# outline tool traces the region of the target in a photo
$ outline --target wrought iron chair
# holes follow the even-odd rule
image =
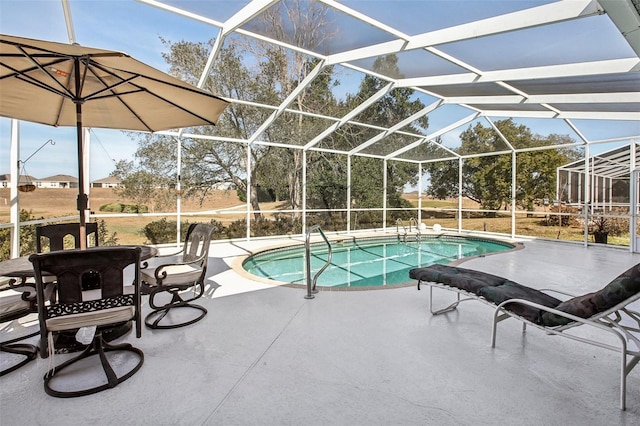
[[[47,394],[58,397],[73,397],[91,394],[111,388],[129,378],[139,370],[144,360],[143,352],[129,343],[111,344],[104,340],[103,333],[134,320],[136,327],[136,337],[141,337],[140,291],[139,287],[140,247],[96,247],[83,250],[68,250],[30,255],[30,259],[33,264],[36,279],[37,301],[40,325],[40,353],[43,358],[50,357],[50,368],[44,377],[44,387]],[[84,341],[89,345],[83,352],[55,366],[53,361],[54,345],[53,335],[77,329],[95,334]],[[88,386],[77,386],[87,382],[86,372],[89,361],[79,362],[97,354],[102,369],[106,378],[101,376]],[[43,277],[45,271],[57,276],[58,296],[54,302],[45,296]],[[90,274],[97,277],[98,289],[82,291],[82,278]],[[134,266],[134,283],[125,282],[125,269]],[[119,356],[128,352],[134,354],[129,356],[107,357],[105,352],[119,351]],[[78,363],[77,369],[71,368]]]
[[[73,243],[72,247],[76,249],[80,248],[80,223],[63,223],[59,224],[45,225],[36,227],[36,249],[37,253],[49,252],[70,249],[70,247],[65,247],[65,243]],[[86,224],[87,243],[91,242],[93,243],[86,246],[99,246],[98,230],[98,226],[97,222],[90,222]],[[94,285],[95,278],[90,276],[83,277],[83,290],[91,289]],[[50,297],[55,297],[55,286],[46,286]],[[55,277],[51,276],[42,277],[46,283],[51,283],[55,282]]]
[[[68,239],[67,236],[72,237],[75,249],[80,248],[80,234],[79,236],[80,227],[80,223],[64,223],[60,224],[56,224],[40,226],[36,227],[36,249],[38,253],[61,250],[65,250],[65,243]],[[89,222],[85,224],[88,243],[92,241],[94,246],[99,246],[98,231],[98,226],[97,222]],[[86,245],[91,247],[91,244]]]
[[[16,283],[16,279],[0,277],[0,323],[7,323],[7,327],[11,327],[10,322],[24,317],[32,313],[37,312],[35,286],[22,283]],[[7,355],[6,363],[9,367],[4,367],[0,372],[0,376],[7,374],[25,365],[36,358],[38,353],[38,349],[35,345],[26,343],[17,343],[23,340],[39,334],[39,330],[31,333],[13,338],[0,343],[0,351],[12,355]]]
[[[144,292],[149,294],[149,304],[153,311],[145,317],[145,323],[148,327],[156,329],[166,329],[180,327],[195,323],[203,318],[207,313],[206,308],[191,302],[201,297],[205,290],[204,281],[207,267],[208,253],[212,234],[216,228],[207,224],[191,224],[187,232],[183,249],[170,255],[158,256],[154,259],[155,267],[141,270],[141,276]],[[189,314],[186,309],[175,308],[190,308],[190,312],[196,310],[196,315]],[[194,292],[189,296],[188,291]]]

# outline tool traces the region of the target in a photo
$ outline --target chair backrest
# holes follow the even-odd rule
[[[575,297],[565,301],[556,306],[555,309],[564,312],[583,318],[588,318],[595,319],[605,317],[640,298],[640,262],[619,275],[604,287],[598,291]],[[564,317],[547,312],[542,315],[542,321],[545,326],[560,326],[569,324],[571,321]]]
[[[75,249],[30,255],[29,260],[33,263],[36,281],[37,302],[42,338],[46,338],[46,321],[51,318],[104,310],[116,307],[129,306],[135,307],[136,335],[141,336],[139,274],[141,249],[137,247],[115,247],[98,247],[81,250]],[[57,301],[45,298],[44,286],[48,283],[42,278],[45,271],[57,276]],[[88,291],[82,291],[83,278],[89,275],[96,277],[97,289]],[[134,265],[133,283],[125,281],[125,269],[130,265]],[[41,346],[46,346],[46,341],[41,341]]]
[[[183,262],[193,262],[198,260],[197,264],[201,269],[201,273],[198,280],[196,282],[202,283],[206,275],[208,259],[208,253],[211,241],[211,237],[216,228],[215,226],[208,224],[203,224],[197,223],[189,226],[185,239],[185,244],[183,248]]]
[[[185,243],[183,249],[183,262],[192,262],[199,259],[203,262],[200,264],[206,267],[208,252],[211,240],[211,237],[216,228],[212,225],[196,223],[189,226],[185,239]]]
[[[60,224],[56,224],[40,226],[36,227],[36,249],[38,253],[43,253],[48,246],[48,252],[61,250],[65,250],[65,241],[68,240],[67,236],[71,236],[75,249],[80,248],[79,223],[64,223]],[[97,222],[88,222],[86,225],[87,243],[91,241],[90,235],[93,239],[94,246],[99,246],[98,231],[98,226]]]

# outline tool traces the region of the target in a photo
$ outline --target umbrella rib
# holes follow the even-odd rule
[[[167,103],[192,116],[197,118],[205,122],[215,126],[215,123],[208,119],[185,108],[179,105],[168,99],[158,95],[158,94],[151,92],[143,88],[146,92],[150,94],[150,95],[162,100]]]
[[[139,77],[182,90],[185,90],[193,93],[203,95],[218,100],[224,100],[215,95],[209,93],[201,89],[173,83],[169,81],[158,79],[148,75],[143,75],[136,73],[132,73],[126,70],[118,69],[118,71],[125,72],[134,76],[130,79],[132,85],[160,99],[197,118],[213,125],[216,125],[206,118],[194,113],[189,110],[178,105],[173,102],[154,93],[136,84],[132,80]],[[113,73],[110,69],[106,68],[98,63],[94,62],[93,65],[105,72],[107,72],[116,77],[121,78]],[[176,77],[170,76],[170,77],[174,78]]]
[[[129,111],[148,131],[153,132],[154,130],[120,97],[124,94],[131,93],[136,93],[142,91],[149,92],[133,83],[133,79],[140,77],[140,75],[124,71],[131,75],[129,78],[124,79],[114,72],[98,63],[93,62],[92,65],[101,70],[120,80],[117,84],[110,85],[105,82],[104,79],[91,69],[90,70],[96,79],[100,81],[105,87],[98,91],[87,97],[89,99],[96,99],[114,97],[126,107]],[[115,88],[127,83],[129,83],[138,89],[137,90],[118,93],[114,91]],[[106,91],[110,91],[112,95],[106,95],[96,96]],[[89,70],[88,64],[85,69]]]
[[[147,79],[177,88],[182,90],[186,90],[195,93],[203,95],[217,100],[226,101],[215,95],[209,93],[201,89],[192,88],[166,81],[154,78],[150,76],[145,76]],[[215,123],[211,121],[206,118],[199,115],[177,104],[154,93],[148,92],[152,95],[162,100],[193,116],[210,124],[215,126]]]
[[[13,71],[15,74],[8,74],[0,78],[1,79],[13,77],[47,90],[48,90],[66,98],[72,98],[73,94],[62,84],[55,78],[51,74],[45,67],[47,67],[69,60],[66,58],[59,58],[58,60],[45,64],[41,64],[31,58],[30,59],[36,65],[27,69],[21,70],[2,62],[3,66]],[[37,79],[28,74],[35,70],[40,70],[50,77],[52,81],[56,83],[62,90],[60,90]],[[2,57],[7,57],[10,55],[2,55]]]
[[[209,94],[201,90],[196,90],[169,82],[151,77],[142,75],[124,70],[118,70],[127,73],[132,76],[128,79],[121,81],[118,85],[125,83],[129,83],[140,91],[144,92],[171,105],[176,108],[211,125],[216,125],[212,121],[181,106],[170,100],[150,91],[146,88],[139,85],[133,81],[137,78],[143,78],[183,90],[187,90],[194,93],[200,94],[217,99],[220,99],[214,95]],[[144,120],[132,109],[122,97],[121,93],[112,92],[115,97],[151,132],[155,131],[146,124]],[[117,78],[122,78],[112,71],[98,63],[94,62],[92,65],[101,70]],[[95,93],[101,93],[107,90],[111,90],[117,86],[113,85]],[[92,70],[93,75],[106,85],[102,79]]]
[[[136,93],[141,91],[140,89],[128,91],[119,92],[115,92],[112,90],[124,84],[131,82],[137,75],[126,79],[122,79],[118,83],[109,85],[100,77],[92,71],[92,73],[105,87],[86,96],[85,99],[90,100],[106,98],[114,96],[118,96],[124,94],[132,93]],[[111,91],[111,95],[100,95],[107,91]],[[122,77],[112,74],[115,78],[120,78]]]
[[[44,65],[37,61],[33,55],[29,55],[22,46],[18,46],[19,50],[28,58],[33,62],[36,67],[37,67],[55,82],[59,86],[69,94],[73,97],[73,93],[69,91],[65,85],[61,83],[55,78],[51,74],[44,66]],[[55,63],[63,62],[69,58],[62,56],[64,57],[56,56],[61,59]],[[52,64],[47,64],[48,67]],[[43,57],[48,57],[47,55]]]

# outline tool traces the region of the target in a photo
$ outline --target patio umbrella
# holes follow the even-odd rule
[[[83,127],[107,128],[150,132],[202,125],[214,125],[228,102],[145,64],[121,52],[85,47],[81,46],[5,35],[0,35],[0,116],[55,126],[76,126],[77,132],[79,183],[78,208],[80,216],[80,231],[82,247],[86,247],[85,214],[88,204],[88,197],[84,192],[83,151]]]

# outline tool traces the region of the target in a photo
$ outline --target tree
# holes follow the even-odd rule
[[[402,207],[401,195],[404,185],[417,183],[417,165],[399,161],[390,161],[386,171],[383,171],[382,159],[355,155],[351,161],[352,169],[351,193],[354,204],[358,208],[382,207],[382,193],[384,174],[387,173],[387,203],[389,207]],[[397,88],[390,92],[360,114],[357,120],[385,127],[391,127],[424,108],[424,104],[418,99],[412,100],[413,90],[406,88]],[[361,143],[377,136],[381,131],[368,127],[347,125],[342,127],[328,138],[328,144],[335,149],[349,150],[354,147],[352,143]],[[345,113],[355,108],[389,83],[374,76],[366,75],[360,85],[358,93],[348,96],[340,109]],[[416,140],[399,134],[393,134],[371,145],[372,150],[384,150],[383,154],[393,152]],[[377,73],[402,78],[396,55],[386,55],[376,59],[372,67]],[[404,130],[418,134],[428,127],[428,118],[424,116],[406,126]],[[417,148],[424,153],[430,149],[429,144],[424,144]],[[346,177],[336,176],[336,182],[346,182]],[[346,174],[346,165],[344,170],[334,168],[336,172]]]
[[[134,200],[138,211],[142,211],[141,206],[147,206],[151,212],[160,211],[170,206],[173,200],[174,194],[167,189],[176,181],[171,179],[171,175],[175,175],[175,172],[166,174],[159,172],[157,167],[149,166],[137,167],[133,161],[122,160],[116,163],[116,168],[110,175],[118,177],[121,181],[122,186],[113,190],[121,197]],[[163,158],[160,154],[158,157],[152,155],[151,158]]]
[[[197,139],[181,139],[183,169],[180,173],[181,182],[187,189],[186,196],[197,195],[204,198],[215,183],[232,182],[239,191],[249,195],[256,220],[261,217],[258,201],[258,188],[277,187],[280,195],[286,187],[291,208],[300,207],[301,193],[300,172],[302,168],[300,150],[286,150],[258,143],[262,141],[283,143],[299,146],[310,139],[308,120],[302,121],[302,115],[284,115],[261,133],[257,133],[263,123],[270,119],[272,109],[258,108],[241,103],[232,103],[223,113],[216,128],[203,127],[190,129],[191,133],[206,136],[212,135],[241,140],[252,140],[251,144]],[[273,46],[256,39],[238,37],[226,40],[203,87],[207,91],[229,98],[269,105],[280,105],[316,64],[317,60],[299,52],[292,52],[280,46]],[[315,1],[309,3],[297,0],[283,2],[261,14],[260,19],[250,23],[253,30],[310,50],[318,48],[334,34],[327,17],[328,7]],[[198,83],[213,43],[198,43],[183,41],[173,42],[160,38],[169,52],[162,55],[170,66],[169,72],[192,84]],[[157,158],[155,147],[167,144],[167,138],[155,136],[140,142],[148,148],[137,152],[137,156],[141,161],[139,168],[155,175],[163,169],[163,176],[177,177],[175,152],[162,158]],[[307,109],[318,96],[314,83],[300,92],[292,107],[302,111]],[[290,164],[285,173],[274,164]],[[331,70],[329,66],[324,78],[330,79]]]
[[[499,210],[511,202],[512,166],[511,153],[471,157],[463,159],[462,176],[462,195],[480,204],[484,210]],[[573,160],[580,155],[579,151],[561,148],[520,152],[516,153],[516,202],[518,207],[528,210],[533,210],[534,206],[555,193],[556,183],[556,168]],[[532,134],[526,126],[515,124],[511,118],[494,123],[500,132],[512,146],[520,149],[551,146],[571,142],[569,136],[550,135],[546,137]],[[506,151],[507,147],[502,138],[494,129],[478,123],[470,127],[461,134],[461,146],[458,151],[462,156],[497,151]],[[441,199],[458,196],[458,161],[443,162],[426,164],[425,168],[430,178],[430,185],[425,192],[429,195]]]
[[[277,6],[267,9],[256,24],[256,31],[265,33],[277,40],[309,50],[321,50],[323,46],[338,33],[328,17],[329,7],[317,1],[305,2],[297,0],[279,2]],[[256,44],[262,51],[258,56],[270,58],[268,70],[275,74],[274,94],[282,101],[300,84],[319,63],[317,59],[299,51],[291,51],[281,46],[268,44]],[[289,108],[304,112],[326,113],[335,107],[335,101],[329,88],[334,82],[332,78],[333,67],[326,67],[322,73],[300,91]],[[279,118],[279,126],[272,126],[267,131],[268,138],[278,142],[302,147],[315,136],[319,125],[318,119],[306,118],[301,114],[282,114]],[[288,163],[286,181],[289,192],[288,201],[291,209],[299,209],[302,205],[302,187],[303,151],[299,149],[284,150],[280,162]],[[294,217],[299,217],[301,213],[294,213]]]
[[[183,167],[179,175],[187,196],[197,195],[204,198],[214,184],[220,182],[233,182],[240,193],[249,194],[255,218],[261,217],[258,201],[258,188],[268,191],[279,200],[286,200],[290,209],[299,209],[302,204],[302,147],[332,123],[317,117],[284,111],[275,114],[272,109],[254,107],[242,102],[233,102],[223,113],[216,128],[204,127],[193,128],[188,131],[204,138],[180,138]],[[290,110],[340,116],[380,90],[387,82],[371,76],[365,76],[358,93],[341,102],[334,98],[331,88],[339,83],[331,66],[324,67],[314,79],[300,89],[299,84],[319,65],[319,60],[304,53],[238,36],[223,45],[203,88],[227,98],[278,106],[295,90],[297,96],[286,107]],[[319,2],[292,0],[279,3],[262,14],[262,18],[250,24],[252,30],[309,50],[317,50],[336,34],[328,17],[328,8]],[[120,176],[140,200],[146,195],[142,189],[150,185],[167,186],[179,176],[176,167],[178,142],[164,136],[153,135],[141,138],[135,164],[128,164]],[[307,203],[310,208],[345,208],[347,161],[325,153],[307,151]],[[170,73],[192,83],[198,82],[213,43],[173,42],[162,40],[168,50],[164,57],[170,66]],[[383,172],[380,159],[355,156],[352,160],[353,179],[352,190],[353,198],[360,207],[381,206]],[[413,90],[399,87],[362,113],[362,118],[382,126],[391,127],[425,106],[418,100],[412,99]],[[397,208],[403,203],[400,195],[405,184],[417,182],[417,165],[390,161],[387,169],[388,205]],[[375,136],[379,132],[367,127],[346,126],[322,142],[344,150],[355,140],[363,141]],[[383,139],[376,147],[392,152],[419,138],[395,134]],[[401,78],[396,56],[379,57],[373,68]],[[418,134],[428,126],[427,118],[423,117],[406,126],[406,130]],[[429,150],[430,144],[423,144],[416,151]],[[238,140],[229,142],[216,140],[221,137]],[[277,143],[279,148],[262,142]]]

